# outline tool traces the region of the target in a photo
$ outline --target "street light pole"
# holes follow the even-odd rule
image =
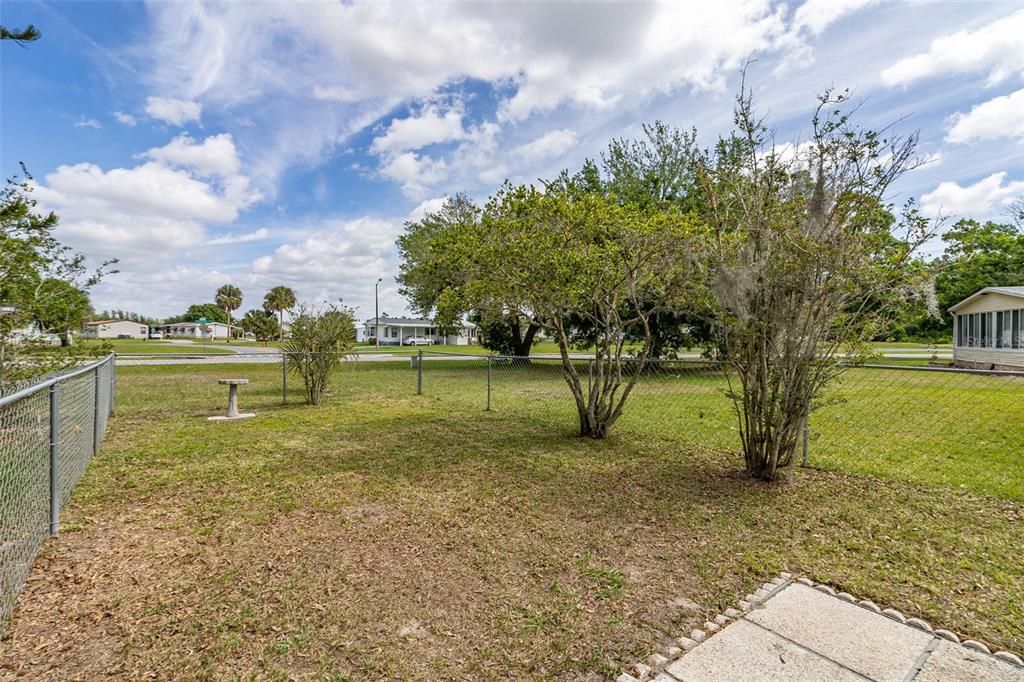
[[[379,342],[379,333],[380,329],[379,320],[379,285],[382,281],[382,278],[379,278],[375,284],[375,345],[377,350],[379,350],[380,343]]]

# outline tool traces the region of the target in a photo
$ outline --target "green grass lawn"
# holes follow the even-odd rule
[[[935,456],[933,430],[974,406],[985,402],[1005,420],[1004,385],[971,387],[975,402],[910,381],[897,371],[846,377],[844,402],[824,407],[811,424],[822,429],[840,410],[867,432],[886,432],[903,459],[867,455],[883,445],[811,442],[812,462],[829,451],[828,470],[795,468],[778,484],[753,483],[741,475],[720,377],[691,369],[645,380],[611,438],[600,442],[578,439],[554,363],[492,367],[492,411],[486,406],[486,362],[424,362],[424,396],[415,395],[416,372],[406,363],[354,362],[338,371],[324,405],[305,407],[295,380],[281,406],[279,369],[268,365],[125,367],[118,370],[118,409],[107,440],[73,496],[61,537],[45,544],[0,653],[29,675],[96,677],[112,671],[123,676],[357,679],[558,679],[591,673],[610,675],[720,611],[781,569],[806,576],[1004,649],[1024,650],[1024,566],[1020,558],[1022,464],[982,448],[946,459]],[[227,392],[215,381],[227,373],[252,380],[241,392],[242,408],[259,413],[253,420],[221,424],[204,418],[223,411]],[[914,411],[877,397],[895,383]],[[695,611],[676,605],[682,596],[699,604]]]
[[[911,350],[915,349],[926,350],[934,349],[952,351],[952,342],[937,343],[933,344],[912,342],[875,342],[871,345],[876,348],[897,349],[907,349]]]
[[[86,339],[79,342],[88,347],[104,345],[108,344],[115,353],[122,354],[140,354],[163,353],[194,354],[198,353],[207,354],[228,354],[232,352],[223,348],[212,347],[201,349],[193,349],[184,344],[173,344],[164,340],[122,339],[110,339],[99,341]]]

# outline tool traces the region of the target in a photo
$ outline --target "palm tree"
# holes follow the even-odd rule
[[[276,286],[265,294],[263,308],[269,312],[277,312],[279,316],[279,328],[280,340],[283,340],[283,312],[294,307],[297,303],[295,293],[291,288],[284,286]]]
[[[232,311],[238,309],[242,303],[242,294],[239,288],[230,284],[225,284],[216,291],[215,304],[227,313],[228,321],[228,335],[227,339],[229,343],[232,333],[232,328],[231,324],[232,318]]]

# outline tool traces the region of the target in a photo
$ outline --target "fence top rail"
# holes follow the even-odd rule
[[[1024,377],[1024,371],[971,369],[965,368],[912,365],[902,365],[847,363],[839,362],[838,366],[850,369],[889,370],[992,376]],[[560,361],[562,356],[555,354],[536,354],[528,356],[517,356],[494,354],[477,354],[424,350],[423,355],[442,356],[465,360],[535,360]],[[668,365],[674,364],[685,365],[717,366],[726,365],[725,361],[708,358],[680,358],[646,359],[645,363]],[[570,361],[586,361],[594,359],[591,354],[570,354]],[[636,362],[638,358],[624,356],[621,360],[625,363]]]
[[[13,403],[59,383],[75,378],[94,370],[106,363],[113,361],[115,354],[111,353],[103,358],[56,377],[51,378],[29,386],[20,390],[0,398],[0,408]]]

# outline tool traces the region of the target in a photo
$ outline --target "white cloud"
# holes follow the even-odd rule
[[[142,156],[168,165],[186,167],[194,170],[203,176],[214,176],[229,177],[239,173],[240,163],[231,134],[223,133],[206,137],[202,142],[197,142],[187,134],[178,135],[163,147],[150,149]]]
[[[380,288],[381,311],[395,315],[407,312],[407,303],[401,296],[393,279],[399,262],[395,240],[403,232],[405,220],[417,221],[427,213],[439,210],[446,197],[436,197],[423,201],[404,218],[381,218],[366,216],[354,219],[327,220],[300,230],[305,235],[293,242],[281,244],[271,253],[253,260],[248,274],[238,278],[244,292],[250,289],[264,291],[280,283],[294,288],[300,301],[323,301],[336,302],[340,297],[346,304],[358,307],[360,319],[372,317],[374,304],[374,284],[378,278],[384,278]]]
[[[112,113],[115,120],[124,125],[131,127],[137,126],[137,122],[134,116],[118,111]]]
[[[198,265],[179,265],[165,269],[155,268],[151,266],[128,271],[124,270],[106,278],[89,294],[97,309],[124,309],[158,317],[164,317],[184,313],[190,304],[213,300],[216,289],[226,283],[237,283],[237,278],[215,267],[205,267]],[[255,298],[255,292],[243,291],[243,306],[248,307],[250,294]],[[262,292],[257,304],[262,302]]]
[[[393,119],[383,135],[376,137],[371,145],[371,153],[384,154],[420,149],[428,145],[462,139],[465,135],[462,123],[463,112],[461,106],[452,107],[443,112],[439,107],[433,105],[424,108],[418,115],[400,119]]]
[[[74,123],[74,127],[87,127],[95,129],[102,129],[102,124],[98,120],[94,119],[85,119],[84,117],[80,117],[79,120]]]
[[[906,85],[918,79],[947,74],[987,73],[989,85],[995,84],[1012,75],[1020,75],[1024,69],[1024,50],[1021,46],[1021,37],[1024,33],[1024,9],[973,30],[965,30],[939,37],[932,41],[928,51],[901,60],[881,72],[882,81],[888,85]]]
[[[828,26],[844,16],[876,3],[879,0],[806,0],[796,11],[792,22],[795,30],[806,29],[813,35],[821,34]]]
[[[519,147],[518,152],[523,158],[529,161],[542,160],[560,156],[570,149],[575,145],[577,137],[575,131],[568,129],[560,129],[551,131],[526,144]]]
[[[239,174],[230,136],[215,136],[200,144],[178,137],[165,147],[152,149],[145,153],[146,162],[131,168],[114,168],[107,171],[92,163],[59,166],[36,189],[40,202],[60,215],[62,237],[88,255],[98,257],[116,257],[128,260],[170,258],[204,241],[206,224],[227,224],[234,221],[242,211],[261,199],[261,195],[250,188],[248,178]],[[206,177],[215,172],[216,178]]]
[[[378,277],[386,278],[381,288],[382,309],[395,314],[403,311],[404,305],[389,275],[397,270],[397,254],[394,243],[402,228],[401,221],[364,217],[352,220],[331,220],[317,226],[315,234],[295,243],[282,244],[271,254],[257,258],[252,263],[250,273],[241,281],[260,290],[265,290],[279,283],[293,287],[301,301],[336,301],[340,297],[346,304],[361,306],[363,315],[372,310],[374,283]]]
[[[252,172],[265,190],[289,164],[318,164],[351,136],[403,102],[431,102],[454,85],[477,79],[494,85],[501,99],[497,120],[514,122],[565,105],[607,118],[647,97],[687,89],[720,91],[750,53],[790,49],[785,8],[767,0],[739,0],[709,4],[698,13],[681,3],[442,3],[431,7],[377,2],[327,3],[154,3],[149,6],[154,30],[146,45],[153,58],[148,84],[154,91],[234,112],[250,102],[260,105],[248,113],[257,123],[245,145],[254,153]],[[410,159],[397,157],[436,142],[470,142],[459,153],[479,157],[459,112],[426,106],[419,115],[390,124],[373,148],[395,172]],[[496,176],[493,157],[485,170]]]
[[[420,220],[429,213],[437,213],[443,206],[448,197],[434,197],[436,198],[427,199],[418,204],[410,213],[407,219],[412,222],[416,222]]]
[[[1007,172],[997,172],[965,188],[956,182],[948,181],[942,183],[931,192],[921,195],[921,205],[923,213],[934,216],[939,214],[982,219],[989,217],[998,212],[1024,193],[1024,181],[1006,181]]]
[[[449,174],[446,162],[442,159],[435,159],[409,151],[388,158],[381,166],[380,172],[383,177],[401,184],[403,193],[412,198],[420,198],[426,194],[429,186],[436,184],[448,178]]]
[[[260,241],[267,240],[270,236],[270,231],[266,228],[260,228],[254,231],[237,235],[229,233],[204,241],[204,245],[211,246],[229,245],[233,244]]]
[[[145,111],[151,117],[176,126],[181,126],[191,121],[199,121],[202,109],[202,105],[195,101],[180,99],[160,97],[147,97]]]
[[[1024,136],[1024,88],[1008,95],[997,97],[975,106],[967,114],[957,113],[952,118],[952,125],[945,140],[955,143],[964,143],[976,140],[982,140]]]

